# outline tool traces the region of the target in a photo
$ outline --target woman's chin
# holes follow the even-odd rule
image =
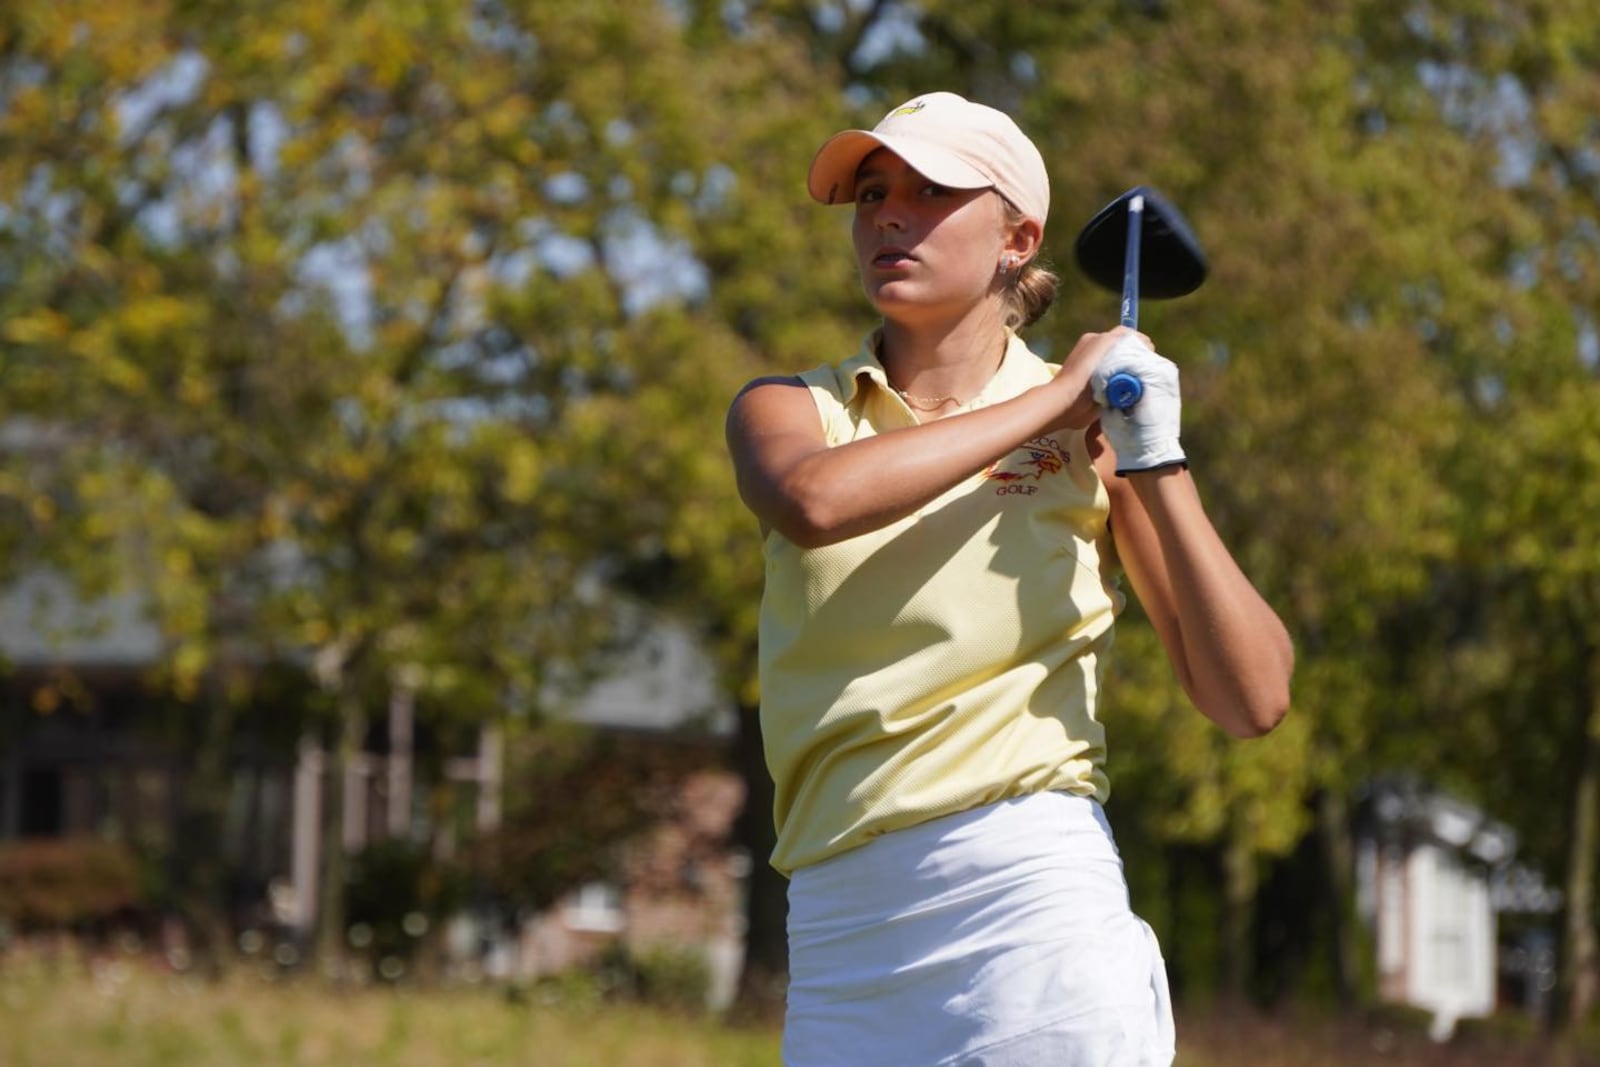
[[[891,279],[875,283],[869,282],[867,286],[867,296],[878,312],[886,317],[899,313],[913,312],[929,304],[928,294],[919,291],[919,287],[906,280]]]

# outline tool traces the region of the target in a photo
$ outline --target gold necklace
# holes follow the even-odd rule
[[[932,410],[950,403],[959,401],[955,395],[948,395],[932,397],[921,397],[891,386],[894,392],[911,406],[923,410]]]
[[[930,397],[919,396],[893,386],[891,381],[889,387],[910,406],[919,410],[933,410],[952,403],[962,404],[956,395],[942,395]],[[880,337],[876,353],[881,366],[882,363],[882,341]],[[995,369],[996,374],[1004,360],[1006,348],[1002,346],[1000,360]],[[887,371],[884,378],[887,382]],[[981,387],[979,393],[983,392]]]

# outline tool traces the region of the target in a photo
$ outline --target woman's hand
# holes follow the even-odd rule
[[[1098,364],[1091,377],[1091,389],[1103,411],[1100,426],[1117,455],[1116,473],[1122,475],[1186,463],[1186,456],[1180,442],[1181,406],[1178,366],[1132,335],[1120,338]],[[1131,375],[1143,387],[1134,404],[1126,409],[1109,409],[1106,392],[1114,375]]]
[[[1091,384],[1092,374],[1106,354],[1124,337],[1140,338],[1147,346],[1154,347],[1149,337],[1141,332],[1124,326],[1118,326],[1108,331],[1084,333],[1062,364],[1062,368],[1049,387],[1057,391],[1061,414],[1055,425],[1074,429],[1085,428],[1101,416],[1102,410],[1096,403]]]

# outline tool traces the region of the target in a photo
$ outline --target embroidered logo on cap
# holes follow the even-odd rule
[[[923,101],[918,101],[898,108],[890,112],[886,118],[892,118],[904,115],[912,115],[917,113],[924,109],[927,104]]]

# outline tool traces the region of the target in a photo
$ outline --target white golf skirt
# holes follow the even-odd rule
[[[1174,1058],[1174,1033],[1165,968],[1154,934],[1131,910],[1121,862],[1101,806],[1092,799],[1050,792],[989,805],[876,838],[860,848],[794,872],[789,889],[790,980],[782,1056],[789,1067],[1167,1067]]]

